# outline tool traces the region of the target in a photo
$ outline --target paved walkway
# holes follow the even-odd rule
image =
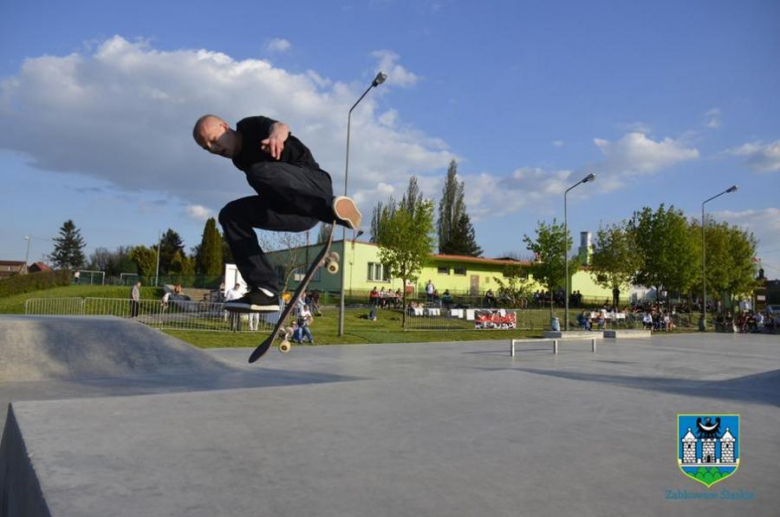
[[[558,357],[547,346],[523,345],[511,359],[508,342],[297,347],[288,356],[272,352],[255,368],[245,367],[248,349],[213,350],[208,353],[234,370],[207,378],[194,376],[142,377],[135,379],[0,384],[0,399],[29,401],[14,403],[14,415],[30,452],[51,513],[56,516],[246,516],[250,515],[319,516],[488,516],[733,515],[736,511],[754,516],[776,515],[780,502],[777,479],[780,466],[780,336],[684,335],[601,343],[594,355],[588,342],[563,342]],[[741,413],[742,464],[733,477],[709,489],[684,477],[675,462],[677,413]],[[691,500],[720,491],[749,499]],[[75,400],[30,401],[65,396]]]

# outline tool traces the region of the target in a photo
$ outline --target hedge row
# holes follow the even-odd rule
[[[70,271],[66,270],[59,270],[61,271],[39,272],[21,275],[16,275],[6,279],[0,280],[0,298],[20,294],[62,286],[66,286],[70,284],[72,280]]]

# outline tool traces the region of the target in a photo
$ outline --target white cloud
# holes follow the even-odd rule
[[[685,161],[699,158],[699,151],[694,148],[688,148],[681,141],[668,138],[658,141],[653,140],[643,133],[637,132],[632,132],[625,135],[619,140],[613,143],[606,140],[595,138],[594,142],[605,157],[605,161],[602,165],[608,172],[621,175],[630,174],[649,174]]]
[[[210,218],[214,216],[214,212],[208,208],[201,205],[188,205],[185,209],[187,216],[194,220],[199,221],[205,221]]]
[[[765,250],[776,249],[780,241],[780,208],[773,207],[761,209],[751,209],[740,211],[718,211],[711,213],[715,219],[737,225],[753,233],[759,241],[758,248],[758,256],[761,257],[761,249]]]
[[[746,165],[759,172],[773,172],[780,171],[780,139],[773,142],[766,144],[760,141],[752,143],[747,143],[737,148],[726,151],[726,153],[736,156],[744,157]]]
[[[108,182],[123,191],[154,191],[215,212],[230,199],[253,194],[240,173],[228,160],[202,152],[192,141],[191,128],[198,116],[213,112],[234,123],[244,117],[262,114],[285,121],[310,149],[323,168],[332,174],[336,194],[343,182],[347,113],[364,88],[364,83],[348,84],[328,79],[313,71],[296,73],[275,67],[265,60],[235,60],[226,54],[205,50],[162,51],[115,36],[96,47],[92,53],[28,58],[17,74],[0,83],[0,147],[26,154],[32,167],[57,172],[73,172]],[[379,181],[396,186],[404,185],[410,175],[440,174],[453,156],[445,143],[403,123],[393,110],[377,113],[374,97],[368,96],[352,114],[350,169],[350,192],[374,191]]]
[[[274,38],[267,44],[266,49],[271,52],[276,52],[280,53],[288,51],[291,47],[291,43],[287,40],[282,38]]]
[[[407,70],[402,66],[396,63],[401,57],[397,54],[388,50],[380,50],[372,53],[373,56],[379,59],[377,67],[380,70],[388,74],[386,82],[389,85],[393,85],[403,87],[407,87],[415,85],[421,78],[415,74]]]
[[[712,129],[716,129],[721,127],[721,120],[720,122],[721,110],[718,108],[713,108],[704,114],[706,120],[705,123],[706,127]]]
[[[499,176],[485,172],[473,175],[458,174],[459,179],[465,182],[466,202],[469,214],[477,221],[495,216],[500,216],[526,209],[534,210],[535,214],[548,208],[551,199],[558,199],[569,185],[573,173],[569,170],[551,170],[540,168],[522,167],[515,170],[511,175]]]
[[[460,175],[466,183],[466,199],[469,211],[478,220],[493,216],[499,216],[527,209],[535,216],[558,209],[565,190],[590,173],[595,173],[597,177],[594,187],[577,189],[570,192],[569,198],[584,198],[617,190],[625,186],[627,176],[653,173],[685,161],[698,158],[699,153],[697,149],[686,147],[681,141],[668,138],[656,142],[642,133],[630,132],[614,143],[597,138],[593,141],[605,157],[602,161],[585,165],[574,170],[557,170],[535,167],[519,167],[511,175],[501,176],[486,172],[476,175]]]
[[[558,140],[554,141],[553,140],[552,144],[554,147],[559,148],[564,146],[564,141]]]

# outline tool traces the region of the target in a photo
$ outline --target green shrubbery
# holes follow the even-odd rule
[[[704,483],[708,486],[710,486],[717,481],[724,478],[729,476],[731,474],[727,472],[721,472],[719,468],[714,467],[708,468],[701,467],[697,470],[695,475],[691,473],[686,473],[690,476]]]
[[[62,286],[67,286],[72,282],[70,270],[60,270],[60,271],[40,272],[21,275],[16,275],[0,281],[0,297],[4,297]]]

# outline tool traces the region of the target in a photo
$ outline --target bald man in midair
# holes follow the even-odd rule
[[[193,129],[193,136],[198,145],[208,152],[232,159],[233,164],[245,173],[248,183],[258,194],[229,202],[220,212],[219,220],[239,271],[249,287],[248,293],[243,297],[225,304],[225,310],[244,312],[274,312],[279,310],[279,287],[277,275],[258,243],[254,228],[275,231],[298,232],[310,229],[319,222],[335,223],[355,230],[359,227],[362,216],[353,200],[344,196],[333,197],[331,176],[320,168],[309,149],[291,133],[288,125],[263,116],[249,117],[239,121],[234,130],[222,119],[214,115],[204,115],[198,119]]]

